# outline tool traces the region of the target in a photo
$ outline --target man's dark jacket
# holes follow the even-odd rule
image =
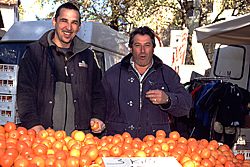
[[[181,83],[178,75],[168,66],[164,64],[157,56],[153,55],[154,62],[153,66],[149,70],[142,81],[141,83],[137,74],[131,65],[130,61],[132,54],[129,54],[119,63],[110,68],[105,74],[103,80],[107,101],[106,125],[107,131],[107,135],[113,135],[117,133],[121,134],[126,131],[130,133],[134,137],[138,137],[142,138],[147,135],[151,134],[155,135],[155,132],[160,129],[170,132],[170,128],[168,114],[172,114],[174,116],[183,116],[188,114],[190,110],[192,101],[191,96],[185,89]],[[171,105],[155,105],[145,96],[146,92],[155,89],[164,90],[171,100]]]
[[[22,126],[30,128],[37,125],[43,125],[45,128],[52,127],[53,123],[52,116],[53,118],[53,113],[55,86],[56,79],[54,58],[52,54],[51,49],[48,43],[48,37],[49,31],[37,41],[29,45],[21,61],[18,75],[17,94],[18,111]],[[104,121],[105,113],[105,103],[104,90],[101,81],[101,71],[97,64],[93,51],[89,50],[89,45],[76,36],[73,41],[74,42],[73,51],[74,54],[68,59],[67,63],[68,73],[71,78],[72,93],[75,110],[75,129],[83,130],[90,129],[90,118],[97,118]]]

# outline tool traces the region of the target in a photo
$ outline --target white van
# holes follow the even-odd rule
[[[250,45],[237,45],[233,44],[229,45],[221,44],[216,44],[215,49],[213,60],[212,67],[210,74],[211,77],[218,77],[225,78],[225,80],[230,81],[230,82],[238,85],[238,86],[247,90],[250,92]]]
[[[17,83],[18,65],[28,44],[37,40],[41,37],[44,33],[53,28],[51,19],[44,21],[36,21],[16,22],[4,35],[0,41],[0,125],[3,125],[8,122],[12,122],[19,123],[17,112],[16,103],[16,89]],[[118,32],[100,23],[92,22],[83,22],[80,30],[77,35],[83,40],[91,45],[91,49],[95,51],[98,62],[103,72],[122,59],[129,52],[127,47],[128,41],[128,37],[124,34]]]
[[[202,27],[196,28],[197,39],[199,42],[206,43],[217,43],[215,49],[211,71],[210,76],[213,77],[223,77],[232,83],[236,84],[241,87],[249,91],[250,93],[250,20],[250,13],[241,16],[233,17],[230,19],[209,25]]]

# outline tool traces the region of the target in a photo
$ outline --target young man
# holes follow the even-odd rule
[[[105,114],[105,105],[104,90],[101,81],[101,71],[98,66],[93,52],[89,48],[90,46],[79,38],[76,35],[80,28],[81,22],[79,9],[73,4],[68,2],[60,6],[57,10],[53,22],[54,29],[47,32],[37,41],[28,46],[20,65],[18,77],[17,94],[18,111],[22,125],[27,128],[31,128],[38,132],[43,129],[50,127],[56,130],[65,130],[68,135],[75,129],[90,132],[90,125],[95,122],[99,122],[99,128],[93,132],[97,133],[101,132],[105,126],[103,122]]]
[[[131,53],[124,57],[121,62],[110,68],[104,75],[103,82],[105,88],[106,96],[108,102],[107,105],[106,122],[107,135],[113,135],[117,133],[122,133],[125,131],[129,132],[132,136],[142,138],[147,135],[152,134],[154,135],[157,130],[162,129],[168,133],[171,129],[169,123],[169,114],[176,116],[183,116],[188,114],[191,107],[191,96],[184,88],[180,82],[179,76],[170,67],[166,65],[154,54],[155,42],[155,36],[153,30],[146,26],[144,27],[140,27],[136,29],[130,34],[129,45]]]

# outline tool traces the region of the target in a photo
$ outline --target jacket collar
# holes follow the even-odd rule
[[[121,66],[128,69],[130,66],[130,60],[132,56],[132,53],[129,53],[128,55],[124,57],[121,61]],[[161,67],[163,64],[162,60],[158,57],[155,55],[153,55],[154,64],[153,64],[152,68],[156,69]]]
[[[73,53],[75,54],[84,50],[85,50],[91,46],[82,40],[77,36],[73,39],[74,46],[73,44]],[[54,36],[54,32],[55,30],[53,29],[48,31],[39,39],[39,41],[42,45],[46,47],[55,45],[52,40],[53,34]]]

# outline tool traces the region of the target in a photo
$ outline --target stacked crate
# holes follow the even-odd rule
[[[16,95],[17,79],[18,69],[18,65],[8,64],[0,64],[0,125],[3,125],[7,123],[8,122],[20,123],[17,112],[16,99]]]
[[[232,150],[235,155],[238,154],[243,154],[246,160],[250,160],[250,128],[240,128],[239,136],[236,143],[235,143],[233,148],[232,149]]]

